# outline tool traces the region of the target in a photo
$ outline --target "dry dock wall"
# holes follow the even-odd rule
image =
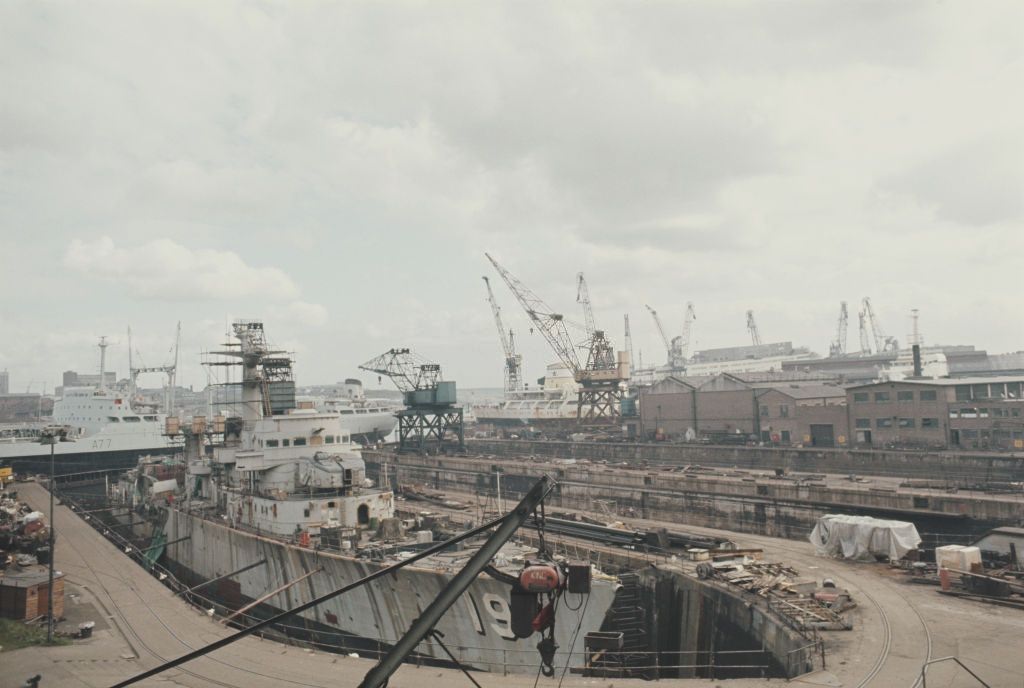
[[[812,642],[795,631],[781,624],[760,604],[751,603],[732,591],[678,572],[649,568],[638,572],[645,607],[653,612],[645,621],[651,644],[659,653],[658,662],[661,667],[683,667],[662,669],[662,678],[745,678],[761,676],[796,676],[813,670],[815,662],[815,649]],[[743,669],[739,666],[758,664],[764,669]]]
[[[696,464],[713,467],[733,467],[764,470],[781,469],[792,471],[904,477],[940,480],[981,482],[996,481],[1024,481],[1024,456],[992,453],[907,452],[841,449],[814,449],[645,443],[608,443],[516,440],[467,440],[467,445],[473,453],[518,457],[534,456],[554,458],[680,466]]]
[[[494,475],[500,468],[502,492],[508,499],[524,494],[541,475],[551,475],[558,483],[557,492],[548,498],[551,506],[599,512],[598,500],[614,503],[618,515],[797,539],[805,538],[821,515],[839,512],[912,520],[922,533],[974,533],[996,526],[1019,522],[1024,516],[1024,503],[940,492],[923,493],[903,490],[874,490],[862,487],[845,487],[762,478],[729,479],[675,472],[642,470],[590,464],[562,465],[509,459],[443,456],[395,455],[364,452],[369,474],[375,478],[384,459],[390,463],[389,475],[405,483],[421,483],[434,488],[468,493],[494,494]]]

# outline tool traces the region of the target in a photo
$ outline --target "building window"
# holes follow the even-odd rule
[[[859,429],[870,429],[871,425],[871,422],[869,418],[859,418],[855,420],[855,427]]]
[[[988,398],[989,390],[989,384],[977,384],[972,386],[972,394],[974,399],[981,399]]]
[[[989,398],[1000,399],[1006,397],[1006,386],[1001,383],[993,383],[989,385]]]
[[[309,518],[310,516],[310,510],[309,508],[305,508],[304,511],[304,517]]]
[[[977,439],[978,434],[977,430],[969,429],[964,429],[960,431],[961,438],[966,439]]]
[[[881,429],[882,428],[892,428],[892,418],[877,418],[876,421],[876,427]]]
[[[929,508],[929,498],[922,496],[913,496],[913,507],[920,509],[925,509]]]
[[[955,387],[955,400],[960,401],[972,400],[971,389],[969,385],[959,385]]]
[[[290,440],[288,439],[283,439],[282,442],[282,446],[285,447],[289,447],[290,445]]]
[[[877,403],[886,403],[890,401],[890,396],[889,392],[875,392],[874,397],[874,401]]]
[[[915,420],[912,418],[899,418],[898,424],[900,428],[915,428]]]
[[[924,428],[934,429],[939,427],[939,418],[923,418],[921,421],[921,427]]]
[[[325,442],[328,444],[333,444],[334,442],[334,436],[332,435],[326,435],[325,438]]]
[[[295,438],[294,441],[294,446],[304,446],[308,443],[307,442],[306,438]]]
[[[937,401],[937,392],[934,390],[924,390],[919,393],[919,397],[920,401]]]
[[[763,417],[768,417],[769,415],[769,409],[767,405],[761,405],[760,408],[760,416]]]
[[[275,448],[279,446],[279,441],[276,439],[267,439],[265,445],[266,443],[266,447],[271,448]]]
[[[787,404],[783,404],[779,406],[779,413],[781,418],[789,418],[789,408]]]
[[[977,418],[977,408],[961,408],[959,412],[961,418]]]
[[[869,394],[865,392],[860,393],[853,393],[853,401],[856,403],[864,403],[869,401]]]
[[[1011,410],[1011,413],[1012,417],[1020,417],[1020,409],[1015,408]]]
[[[897,391],[897,401],[902,402],[908,401],[912,402],[914,399],[914,395],[913,391]]]
[[[788,430],[785,430],[781,431],[781,442],[784,443],[789,443],[790,441],[790,433]]]

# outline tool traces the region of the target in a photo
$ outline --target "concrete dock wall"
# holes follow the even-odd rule
[[[794,471],[921,478],[940,480],[981,482],[996,481],[1024,481],[1024,457],[994,453],[906,452],[895,451],[809,448],[805,449],[787,448],[650,443],[607,443],[513,440],[466,440],[472,453],[520,457],[531,456],[599,461],[638,463],[678,466],[695,464],[713,467],[732,467],[767,470],[779,468]]]

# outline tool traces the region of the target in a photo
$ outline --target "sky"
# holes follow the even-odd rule
[[[272,342],[295,352],[300,385],[360,376],[357,365],[394,346],[410,347],[463,386],[501,386],[503,357],[481,276],[491,276],[506,326],[516,331],[529,379],[539,377],[554,357],[483,256],[489,253],[558,311],[582,321],[575,285],[577,272],[585,273],[599,324],[620,344],[625,313],[645,363],[662,362],[666,354],[644,304],[657,308],[671,336],[681,330],[686,301],[696,306],[695,349],[748,343],[744,312],[754,309],[763,341],[789,340],[827,355],[842,299],[851,303],[850,349],[857,348],[856,309],[870,295],[884,331],[905,340],[916,307],[925,343],[971,344],[994,353],[1024,350],[1021,273],[1024,248],[1024,3],[1016,2],[381,2],[11,2],[0,4],[0,368],[10,370],[12,392],[54,387],[63,370],[98,371],[97,337],[109,337],[108,367],[126,373],[129,326],[139,361],[152,367],[167,361],[177,321],[182,328],[180,383],[202,386],[207,380],[199,352],[217,347],[233,318],[263,318]]]

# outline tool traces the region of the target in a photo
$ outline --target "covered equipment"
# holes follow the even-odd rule
[[[862,516],[832,514],[821,517],[810,534],[809,539],[819,555],[861,560],[872,559],[877,556],[885,556],[892,560],[899,560],[909,551],[916,549],[920,543],[921,539],[913,523]]]

